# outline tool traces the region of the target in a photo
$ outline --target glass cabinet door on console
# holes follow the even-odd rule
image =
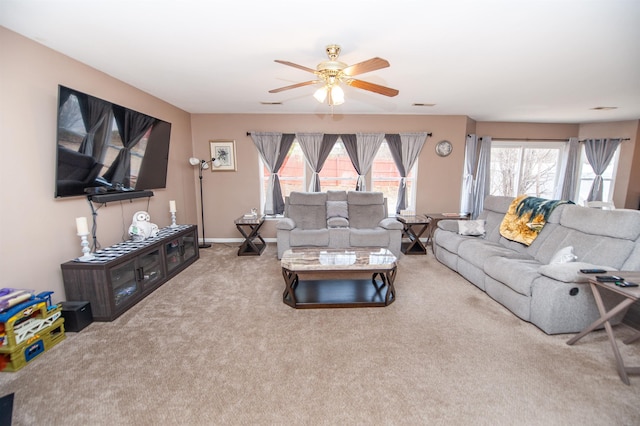
[[[179,267],[192,258],[196,256],[196,248],[195,239],[189,235],[184,237],[179,237],[174,239],[169,242],[165,243],[165,250],[168,273],[172,272]]]
[[[157,249],[144,254],[138,257],[137,274],[138,281],[142,284],[142,290],[145,291],[155,288],[165,277],[164,273],[160,248]]]
[[[110,270],[110,275],[112,298],[116,309],[123,305],[126,305],[127,301],[141,291],[136,280],[136,272],[135,259],[119,265]]]
[[[143,292],[152,289],[155,283],[159,283],[164,276],[160,248],[141,253],[136,257],[129,261],[114,267],[110,270],[111,284],[113,295],[113,299],[116,310],[123,306],[139,292]]]

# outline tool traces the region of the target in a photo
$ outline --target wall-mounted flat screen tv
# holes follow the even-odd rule
[[[146,190],[165,188],[167,171],[171,124],[167,122],[130,109],[63,86],[59,86],[58,101],[58,116],[55,197],[66,197],[108,192]]]

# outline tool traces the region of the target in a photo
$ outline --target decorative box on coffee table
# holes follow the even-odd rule
[[[161,229],[157,236],[140,242],[126,241],[94,252],[95,259],[87,261],[72,260],[61,265],[67,301],[86,301],[90,303],[94,321],[112,321],[199,258],[197,227],[193,225],[180,225],[176,227],[166,227]]]

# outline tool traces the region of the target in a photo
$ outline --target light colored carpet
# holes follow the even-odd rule
[[[623,385],[616,372],[611,349],[603,331],[592,333],[573,346],[566,345],[567,335],[550,336],[521,320],[452,271],[437,262],[433,256],[402,256],[396,281],[397,301],[385,308],[295,310],[281,302],[284,284],[273,243],[260,257],[236,257],[237,247],[218,244],[201,251],[201,259],[112,323],[94,323],[78,333],[68,333],[66,339],[16,373],[0,373],[0,394],[15,392],[14,425],[51,424],[55,425],[240,424],[342,424],[623,425],[640,424],[640,376],[631,376],[631,386]],[[639,345],[620,345],[627,365],[640,365]],[[630,332],[618,326],[615,330],[621,338]]]

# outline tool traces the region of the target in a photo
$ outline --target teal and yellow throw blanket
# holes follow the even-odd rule
[[[573,204],[573,202],[564,200],[551,200],[523,195],[521,195],[513,200],[500,225],[500,233],[504,238],[521,243],[528,246],[533,242],[546,223],[547,220],[554,208],[561,204]]]

